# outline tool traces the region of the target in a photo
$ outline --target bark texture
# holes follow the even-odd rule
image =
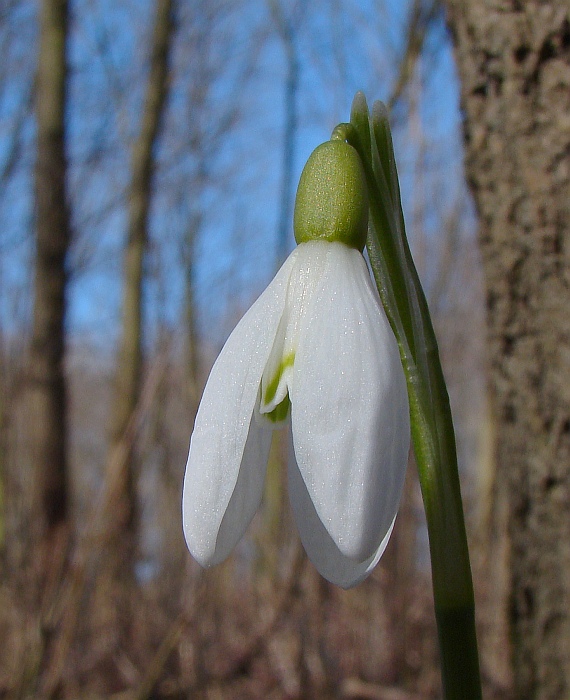
[[[143,356],[142,347],[142,304],[145,255],[148,245],[148,221],[154,165],[154,150],[158,135],[167,94],[169,55],[172,31],[172,0],[157,0],[148,79],[139,135],[132,150],[127,243],[125,252],[122,333],[117,364],[111,437],[109,469],[117,470],[117,451],[126,451],[128,455],[119,466],[120,474],[108,475],[108,479],[116,483],[117,501],[111,528],[120,531],[130,539],[133,547],[136,527],[136,484],[131,445],[124,445],[128,425],[137,405],[140,394]]]
[[[66,197],[65,113],[66,91],[66,45],[68,12],[66,0],[42,0],[40,8],[40,38],[36,90],[37,150],[35,170],[36,247],[33,320],[30,366],[30,437],[35,470],[34,483],[38,495],[37,530],[41,540],[49,539],[56,529],[68,519],[67,461],[67,423],[66,388],[64,372],[64,350],[67,276],[66,263],[70,240],[70,228]]]
[[[490,366],[490,387],[495,424],[498,492],[507,499],[510,564],[509,618],[512,642],[514,678],[517,698],[547,700],[570,698],[570,2],[557,0],[447,0],[448,19],[454,40],[461,85],[466,151],[466,169],[480,218],[480,241],[485,274]]]

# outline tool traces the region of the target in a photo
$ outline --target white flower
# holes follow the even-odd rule
[[[261,502],[272,431],[290,419],[294,451],[289,467],[290,500],[301,539],[311,561],[325,578],[346,588],[362,581],[377,563],[388,542],[396,516],[405,474],[410,437],[407,392],[397,346],[360,251],[338,242],[315,240],[301,243],[288,258],[272,282],[235,328],[211,371],[196,418],[185,475],[183,498],[183,528],[190,552],[202,566],[212,566],[227,558],[246,530]]]

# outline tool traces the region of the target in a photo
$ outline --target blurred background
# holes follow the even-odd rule
[[[355,91],[386,102],[390,109],[408,236],[435,322],[453,410],[476,594],[485,697],[509,698],[513,687],[506,622],[509,584],[506,527],[497,493],[493,425],[486,390],[485,296],[475,206],[465,180],[462,111],[452,37],[463,36],[456,3],[434,0],[89,0],[4,0],[0,7],[0,634],[0,698],[358,698],[404,700],[441,697],[427,536],[415,466],[411,460],[402,506],[390,545],[375,572],[358,588],[343,592],[321,579],[303,554],[291,517],[282,467],[287,440],[274,438],[263,506],[231,560],[213,570],[201,571],[185,550],[180,521],[181,485],[194,416],[208,371],[230,331],[293,248],[292,211],[297,181],[306,159],[340,121],[348,121]]]

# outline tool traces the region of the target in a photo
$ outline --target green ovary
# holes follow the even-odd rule
[[[296,197],[294,215],[294,230],[297,243],[315,240],[337,241],[362,252],[365,245],[368,228],[368,197],[365,173],[358,153],[352,146],[342,140],[332,140],[318,146],[310,156],[302,172]]]

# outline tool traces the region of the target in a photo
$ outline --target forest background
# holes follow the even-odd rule
[[[441,697],[426,531],[413,459],[391,545],[369,581],[346,593],[323,581],[304,557],[289,512],[282,470],[287,441],[274,440],[263,508],[230,561],[212,571],[201,571],[185,550],[180,523],[181,484],[193,418],[209,368],[230,330],[294,246],[291,223],[295,186],[306,158],[348,114],[356,90],[389,104],[409,239],[436,325],[454,416],[474,576],[485,698],[564,698],[570,694],[570,435],[568,292],[570,5],[554,1],[354,0],[143,0],[4,0],[0,9],[0,585],[0,696],[10,698],[360,698],[404,700]]]

